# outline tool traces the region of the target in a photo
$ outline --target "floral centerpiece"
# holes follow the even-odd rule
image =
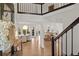
[[[3,52],[9,48],[10,47],[10,43],[8,39],[9,30],[8,30],[11,25],[11,22],[8,22],[0,20],[0,50],[4,51]]]

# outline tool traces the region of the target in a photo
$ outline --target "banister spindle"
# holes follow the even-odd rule
[[[59,55],[59,39],[61,38],[58,38],[58,57]]]
[[[21,8],[21,4],[18,5],[20,5],[19,9],[20,9],[19,11],[21,12]]]
[[[41,15],[42,13],[42,3],[41,5]]]
[[[61,56],[63,56],[63,36],[61,36]]]
[[[68,52],[67,49],[67,40],[68,36],[67,38],[67,33],[70,29],[71,31],[71,54],[73,57],[73,43],[74,45],[73,38],[73,29],[79,22],[79,17],[73,22],[65,29],[55,38],[54,39],[55,41],[60,39],[59,38],[63,36],[65,34],[66,34],[66,38],[65,49],[66,49],[65,51],[65,55],[66,57]],[[58,51],[60,46],[58,45],[59,46],[56,45],[56,49],[57,47]],[[58,52],[57,50],[56,55],[58,53],[59,56],[59,51]],[[59,41],[56,42],[59,44]],[[62,39],[61,41],[63,41]],[[54,43],[54,45],[55,45],[55,44]],[[62,45],[63,45],[63,44],[62,43]],[[79,53],[78,54],[79,56]]]
[[[66,33],[66,57],[67,55],[67,31]]]
[[[71,30],[71,56],[73,56],[73,27]]]

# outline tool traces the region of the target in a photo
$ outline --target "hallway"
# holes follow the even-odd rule
[[[44,45],[45,43],[45,48],[43,49],[44,48],[40,48],[39,41],[37,38],[32,38],[32,41],[31,42],[23,43],[23,51],[22,55],[25,56],[51,56],[51,42],[49,41],[45,41]]]
[[[6,3],[0,3],[0,14],[1,12],[0,17],[0,56],[70,56],[79,55],[79,45],[78,47],[79,39],[79,35],[78,37],[79,33],[78,32],[79,26],[77,26],[79,23],[79,15],[78,17],[79,13],[78,14],[79,10],[79,4],[73,3],[55,3],[57,4],[51,3],[42,3],[44,4],[40,3],[36,4],[37,3],[10,3],[12,4]],[[47,40],[52,40],[52,44],[51,45],[51,41],[45,41]],[[51,47],[52,45],[52,49]],[[43,40],[44,39],[46,40]]]

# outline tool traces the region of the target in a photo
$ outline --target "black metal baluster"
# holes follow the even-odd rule
[[[67,55],[67,31],[66,33],[66,57]]]
[[[73,27],[71,30],[71,56],[73,56]]]

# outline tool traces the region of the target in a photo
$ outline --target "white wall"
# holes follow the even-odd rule
[[[23,14],[17,14],[17,18],[16,23],[17,21],[16,25],[17,27],[21,26],[22,28],[23,25],[27,25],[33,27],[38,27],[39,25],[44,27],[44,31],[46,32],[48,28],[48,26],[52,26],[50,27],[52,32],[52,30],[54,30],[59,31],[57,32],[61,32],[62,31],[62,27],[63,27],[61,23],[56,23],[52,22],[54,23],[51,22],[51,23],[47,20],[43,19],[42,16],[36,15]],[[60,28],[60,29],[59,30],[59,28]]]
[[[58,8],[64,5],[69,4],[67,3],[46,3],[42,5],[43,9],[42,7],[43,11],[43,13],[48,12],[48,7],[54,4],[54,9]]]
[[[75,5],[70,6],[60,10],[47,14],[43,16],[43,19],[45,19],[51,22],[62,23],[63,25],[63,27],[64,29],[78,17],[79,17],[79,4],[75,4]],[[79,26],[77,25],[74,29],[74,54],[77,54],[79,50],[79,45],[78,47],[79,43],[78,44],[79,40],[79,38],[78,40],[79,36],[78,38],[79,32],[78,28],[79,30]],[[68,55],[71,54],[70,49],[71,49],[70,44],[71,46],[71,41],[70,43],[71,37],[69,36],[71,36],[70,32],[71,33],[69,30],[68,35]],[[63,51],[65,54],[65,38],[64,36],[63,43],[64,41],[63,48],[64,46],[64,51]]]
[[[47,20],[48,18],[48,21],[52,22],[56,22],[57,24],[57,22],[62,23],[64,24],[64,28],[65,28],[76,19],[79,15],[78,10],[79,12],[79,4],[75,4],[75,5],[70,6],[60,10],[52,12],[52,13],[47,14],[42,17]]]

